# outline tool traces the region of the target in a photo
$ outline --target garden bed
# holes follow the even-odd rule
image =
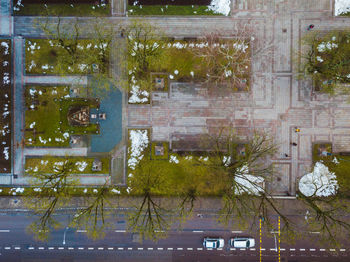
[[[11,112],[11,88],[12,84],[11,82],[12,76],[11,67],[12,69],[11,56],[11,40],[0,39],[0,99],[1,106],[0,111],[0,135],[1,139],[0,150],[0,173],[10,173],[11,171]]]
[[[204,49],[208,49],[208,43],[202,40],[192,41],[171,41],[151,40],[147,42],[147,46],[151,46],[157,54],[152,57],[147,57],[147,69],[140,63],[138,54],[143,45],[139,48],[140,43],[133,39],[129,39],[128,66],[130,88],[129,95],[129,103],[135,104],[142,103],[149,103],[150,92],[156,89],[153,82],[154,78],[153,76],[154,72],[168,74],[168,81],[189,82],[205,82],[208,77],[208,64],[203,56],[199,54]],[[250,58],[250,45],[248,41],[243,43],[233,40],[227,40],[219,39],[218,42],[212,43],[218,48],[228,50],[232,52],[240,53],[240,59],[242,59],[242,67],[244,70],[236,74],[236,78],[244,80],[245,89],[249,90],[250,69],[251,71]],[[224,78],[229,80],[235,72],[230,70],[235,70],[233,66],[223,67],[227,64],[233,64],[228,59],[224,52],[220,53],[215,57],[216,63],[222,71],[225,67]],[[232,86],[232,89],[241,89],[241,86]]]
[[[127,14],[134,16],[161,15],[224,15],[228,16],[230,14],[230,10],[231,4],[230,0],[177,0],[173,1],[169,0],[152,0],[148,1],[136,0],[129,0],[127,8]]]
[[[92,71],[92,63],[97,63],[100,61],[92,61],[91,59],[98,56],[99,48],[94,40],[82,39],[78,40],[76,55],[78,61],[74,61],[74,65],[68,66],[69,63],[72,58],[63,47],[56,43],[57,40],[43,39],[26,39],[25,46],[26,53],[25,54],[25,62],[26,60],[25,71],[26,74],[86,74]],[[58,60],[64,64],[57,65]],[[90,55],[86,55],[88,51]],[[61,67],[66,66],[66,69]],[[61,59],[65,57],[65,60]],[[100,67],[104,67],[101,64]]]
[[[25,16],[110,16],[110,5],[108,0],[42,0],[14,0],[14,15]]]
[[[73,167],[70,173],[73,174],[110,174],[110,158],[97,158],[97,160],[101,162],[102,166],[101,165],[101,170],[97,171],[93,171],[92,168],[95,158],[81,157],[40,157],[42,158],[27,157],[25,163],[25,173],[30,175],[31,174],[48,174],[57,172],[63,165],[65,161],[70,161],[73,163]]]
[[[98,102],[95,100],[75,98],[69,99],[69,87],[61,86],[27,86],[25,89],[25,103],[26,107],[25,116],[25,145],[28,146],[53,147],[68,147],[70,143],[70,135],[75,134],[96,134],[99,130],[98,124],[91,124],[87,126],[69,126],[67,122],[67,113],[70,105],[84,106],[85,105],[94,108],[98,107]]]

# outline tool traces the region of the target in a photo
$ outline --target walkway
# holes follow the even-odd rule
[[[11,4],[12,0],[0,0],[0,36],[12,36],[13,32],[13,17],[11,17]]]

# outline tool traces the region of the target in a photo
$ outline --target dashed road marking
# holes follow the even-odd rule
[[[235,251],[237,249],[235,248],[230,248],[231,251]]]
[[[104,248],[102,247],[98,247],[98,250],[104,250]]]
[[[125,230],[115,230],[116,233],[125,233],[127,231]]]
[[[12,247],[6,247],[3,249],[8,250],[12,249],[10,248]]]
[[[270,251],[276,251],[276,248],[270,248]]]
[[[193,250],[193,248],[187,248],[187,250]]]
[[[118,247],[118,250],[124,250],[124,248],[122,247]]]
[[[108,250],[114,250],[114,248],[112,247],[108,247]]]
[[[243,233],[243,231],[231,231],[231,233]]]
[[[74,247],[68,247],[68,250],[74,250]]]
[[[53,247],[48,247],[48,250],[53,250],[55,248]]]
[[[347,250],[345,249],[340,249],[341,252],[345,252]]]
[[[38,247],[39,250],[43,250],[45,248],[43,247]]]
[[[179,248],[181,247],[177,248],[177,250],[183,250],[183,248]]]
[[[261,251],[265,251],[267,249],[263,248],[260,248]]]
[[[256,251],[256,249],[255,248],[251,248],[248,250],[252,251]]]
[[[315,234],[320,234],[320,232],[316,231],[312,231],[308,233]]]
[[[310,251],[316,251],[316,249],[310,248]]]
[[[16,247],[13,249],[18,250],[22,249],[20,248],[22,247]]]
[[[64,250],[64,247],[58,247],[59,250]]]
[[[168,250],[173,250],[173,248],[168,248]]]
[[[207,248],[207,250],[213,250],[213,248]]]
[[[132,247],[128,247],[128,250],[132,250],[133,248]]]
[[[203,250],[203,248],[197,248],[197,250]]]
[[[144,250],[143,249],[142,247],[140,247],[136,249],[140,250]]]
[[[205,231],[201,230],[194,230],[191,232],[196,233],[203,233]]]
[[[155,232],[162,233],[166,232],[163,230],[155,230]]]
[[[77,233],[86,233],[88,231],[86,230],[76,230]]]
[[[94,247],[88,247],[88,250],[94,250]]]
[[[7,229],[0,229],[0,233],[7,233],[11,231]]]
[[[335,252],[333,251],[337,251],[334,249],[330,249],[330,251]]]
[[[297,249],[293,248],[290,248],[290,251],[295,251]]]
[[[28,247],[28,250],[34,250],[34,247]]]
[[[325,251],[325,249],[320,249],[320,251]]]
[[[149,247],[148,250],[153,250],[153,248],[151,247]]]
[[[220,251],[224,249],[220,248],[217,248],[217,250],[221,250]]]
[[[301,251],[305,251],[305,249],[303,248],[298,249]]]
[[[163,250],[163,248],[156,248],[159,250]]]
[[[78,247],[79,250],[84,250],[84,247]]]
[[[245,251],[247,249],[245,248],[240,248],[241,251]]]

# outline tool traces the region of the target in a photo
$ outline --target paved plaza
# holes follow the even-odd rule
[[[272,190],[279,195],[294,195],[296,190],[295,185],[296,180],[312,169],[312,143],[320,141],[331,142],[335,152],[350,151],[350,105],[347,97],[340,96],[332,97],[312,91],[311,81],[299,80],[296,75],[299,60],[296,54],[303,48],[300,40],[307,32],[307,25],[315,24],[314,30],[324,31],[349,29],[350,17],[334,17],[334,1],[330,0],[233,0],[231,17],[146,17],[147,21],[157,26],[167,34],[179,39],[186,37],[196,37],[216,30],[228,36],[232,36],[243,26],[250,32],[255,50],[266,48],[270,50],[257,55],[252,62],[251,91],[233,93],[227,90],[218,91],[204,88],[193,83],[172,83],[168,94],[158,96],[154,93],[150,105],[125,105],[123,112],[124,128],[152,128],[152,140],[173,142],[183,139],[190,139],[199,135],[212,132],[223,126],[231,126],[242,139],[246,139],[255,130],[263,130],[273,137],[278,145],[278,152],[272,160],[280,172],[280,180]],[[15,47],[15,66],[22,67],[22,37],[43,37],[44,33],[34,24],[47,18],[15,17],[12,24],[12,17],[6,25],[1,24],[1,35],[13,38]],[[106,26],[114,26],[128,22],[132,19],[123,15],[123,1],[115,0],[111,17],[106,18]],[[22,72],[15,71],[15,93],[25,82],[32,83],[38,81],[50,82],[50,79],[34,79],[34,77],[24,77]],[[23,161],[23,150],[18,145],[14,153],[16,157],[14,169],[19,171],[21,167],[16,161]],[[15,141],[22,138],[19,129],[20,122],[16,122]],[[20,108],[15,109],[15,121],[21,120]],[[85,24],[94,18],[80,18],[80,23]],[[72,22],[72,18],[62,18],[62,24]],[[5,4],[9,0],[1,0],[1,11]],[[300,133],[294,133],[295,126],[301,129]],[[2,10],[1,19],[7,15]],[[15,99],[23,99],[20,93]],[[298,146],[291,146],[290,142],[295,142]],[[25,153],[34,153],[27,150]],[[56,21],[53,17],[50,21]],[[53,79],[57,82],[62,80]]]

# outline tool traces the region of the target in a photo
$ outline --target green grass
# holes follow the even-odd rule
[[[164,5],[143,5],[142,8],[138,5],[134,6],[130,5],[128,5],[127,10],[128,15],[133,16],[137,16],[160,15],[222,15],[224,14],[216,13],[211,10],[209,10],[207,6],[194,6],[188,5],[184,6],[178,5],[168,5],[167,7]]]
[[[18,11],[14,10],[14,14],[20,16],[37,16],[35,15],[42,16],[110,16],[111,12],[110,11],[110,6],[109,4],[104,7],[97,7],[96,5],[94,10],[93,5],[89,4],[77,4],[72,7],[67,4],[47,4],[47,9],[44,4],[26,4],[25,7],[21,7]]]
[[[334,157],[334,155],[330,156],[323,156],[318,154],[318,153],[320,146],[321,145],[325,145],[326,151],[332,153],[332,144],[330,143],[316,143],[318,144],[313,144],[312,155],[313,162],[314,164],[319,161],[322,160],[327,161],[327,162],[332,160]]]
[[[151,159],[154,160],[168,160],[169,158],[169,143],[167,142],[152,142],[151,147]],[[155,146],[159,145],[158,144],[162,145],[164,149],[164,155],[156,155],[155,152]]]
[[[73,106],[88,106],[91,108],[98,108],[99,104],[99,101],[95,99],[75,98],[63,98],[59,100],[60,110],[61,108],[60,115],[60,120],[61,122],[60,127],[62,132],[67,132],[71,134],[99,134],[99,125],[90,123],[88,126],[73,126],[69,125],[67,117],[68,112],[70,107]]]
[[[79,157],[42,157],[40,158],[26,158],[25,164],[25,168],[26,174],[43,173],[54,173],[54,169],[55,163],[59,163],[68,160],[74,163],[74,167],[71,171],[71,174],[109,174],[110,164],[110,158],[101,158],[102,166],[102,171],[92,171],[92,164],[95,158]],[[77,164],[79,161],[80,163],[84,162],[87,164],[84,170],[80,171]]]
[[[61,86],[59,87],[47,87],[43,86],[33,87],[27,86],[25,89],[25,102],[27,108],[25,112],[25,142],[26,146],[37,146],[60,147],[67,147],[69,144],[69,137],[65,138],[61,132],[59,123],[60,119],[59,103],[55,99],[57,100],[62,97],[69,94],[69,88]],[[34,100],[38,101],[38,105],[36,105],[34,110],[30,108]],[[36,98],[30,94],[30,90],[36,90]],[[30,130],[31,125],[36,131]],[[40,96],[39,92],[43,93]],[[34,121],[36,125],[33,125]]]
[[[96,59],[98,58],[98,49],[95,44],[97,41],[85,39],[78,39],[78,46],[76,54],[77,59],[74,61],[73,56],[69,55],[65,49],[57,44],[58,40],[40,39],[26,39],[25,46],[25,70],[26,74],[87,74],[92,69],[87,65],[91,65],[92,62],[99,63]],[[86,52],[88,52],[88,56]]]

